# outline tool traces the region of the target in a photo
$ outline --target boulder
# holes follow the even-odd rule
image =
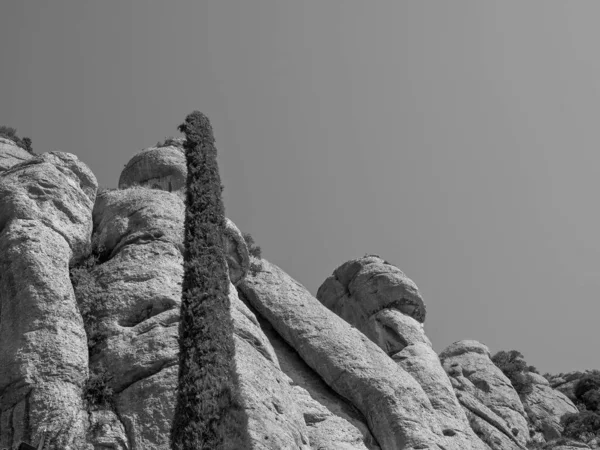
[[[502,372],[491,360],[489,349],[484,345],[476,341],[467,340],[454,343],[440,353],[439,357],[446,372],[450,377],[458,399],[463,407],[498,430],[517,445],[523,447],[529,439],[529,430],[524,409],[519,396],[508,379]],[[494,439],[486,439],[484,435],[483,440],[493,449],[506,448],[497,444]],[[482,424],[471,422],[474,430],[482,429]],[[487,411],[491,411],[494,415],[490,415]]]
[[[421,324],[425,321],[426,311],[425,306],[417,287],[401,270],[376,256],[366,256],[343,264],[318,288],[317,299],[324,305],[343,319],[352,324],[375,342],[389,354],[394,354],[407,345],[406,336],[417,338],[424,336],[415,325],[407,325],[402,316],[409,316]],[[405,328],[404,337],[400,336],[393,330],[399,327]],[[411,326],[415,330],[411,332],[407,331]],[[403,322],[403,325],[393,322]]]
[[[178,196],[164,191],[135,188],[108,192],[100,196],[94,211],[97,241],[107,259],[93,269],[95,285],[99,287],[95,327],[102,336],[92,353],[91,364],[94,369],[102,365],[107,368],[111,387],[115,393],[116,413],[127,433],[131,448],[168,449],[170,428],[176,394],[178,354],[177,342],[183,270],[183,202]],[[256,317],[238,298],[235,286],[231,284],[229,290],[235,332],[236,366],[249,420],[250,434],[256,448],[289,448],[308,449],[310,440],[302,411],[295,400],[296,392],[291,385],[291,381],[280,369],[275,352],[258,325]],[[225,243],[230,270],[244,266],[245,241],[233,223],[227,219]]]
[[[418,382],[430,400],[447,441],[446,446],[450,448],[465,449],[489,449],[486,445],[475,435],[464,412],[457,399],[449,379],[423,330],[422,324],[396,307],[399,298],[415,296],[424,311],[424,304],[415,284],[398,269],[378,257],[370,256],[347,262],[334,271],[318,290],[317,298],[330,309],[361,331],[387,353],[407,372]],[[352,280],[361,280],[365,276],[365,281],[357,284]],[[348,288],[348,286],[360,286],[360,289]],[[396,291],[396,296],[389,294]]]
[[[82,399],[82,389],[88,375],[88,357],[86,336],[69,277],[69,263],[82,255],[92,230],[92,209],[97,187],[96,179],[89,169],[73,155],[52,151],[27,160],[0,173],[0,344],[0,430],[0,448],[13,448],[21,441],[37,441],[44,428],[48,429],[47,443],[53,448],[92,449],[85,441],[88,418]]]
[[[16,145],[17,144],[13,141],[0,136],[0,173],[10,168],[15,165],[33,158],[33,156],[27,151]]]
[[[297,351],[302,358],[332,389],[352,403],[365,417],[372,433],[382,449],[440,448],[446,441],[429,400],[418,383],[363,334],[326,308],[303,287],[273,264],[262,259],[262,269],[254,276],[247,276],[239,286],[245,298],[273,327],[282,338]]]
[[[241,232],[234,223],[230,219],[226,218],[224,233],[224,248],[227,260],[229,275],[231,282],[236,286],[245,277],[248,272],[250,261],[249,250]]]
[[[90,370],[96,372],[104,368],[114,395],[114,411],[127,435],[128,448],[137,449],[150,448],[158,450],[170,448],[169,438],[171,422],[175,405],[178,370],[178,330],[183,270],[183,226],[184,208],[182,199],[173,193],[156,190],[136,188],[123,190],[107,191],[98,197],[93,214],[96,247],[100,254],[99,263],[91,271],[92,280],[88,298],[78,299],[94,307],[89,317],[88,329],[94,330],[94,335],[90,337]]]
[[[271,345],[261,329],[255,316],[239,298],[235,286],[231,283],[229,295],[235,330],[236,371],[239,379],[240,389],[248,419],[248,427],[253,449],[264,450],[279,448],[307,450],[311,448],[307,427],[300,406],[296,402],[291,380],[281,371],[277,357]]]
[[[551,388],[547,380],[540,375],[533,373],[529,373],[528,376],[532,381],[532,392],[523,396],[521,400],[531,425],[532,431],[542,433],[546,441],[549,441],[560,437],[564,427],[560,426],[560,420],[563,415],[570,413],[577,413],[578,409],[568,397],[561,392]]]
[[[392,359],[398,363],[402,368],[412,375],[421,386],[427,395],[436,413],[437,418],[450,445],[458,449],[472,449],[485,450],[490,448],[473,432],[466,414],[458,401],[451,383],[439,360],[438,356],[430,346],[424,343],[416,343],[407,346],[401,351],[393,355]]]
[[[137,185],[169,192],[175,192],[182,196],[186,185],[187,169],[185,155],[183,149],[177,145],[170,145],[163,147],[150,147],[145,149],[138,153],[127,163],[120,176],[118,185],[120,189],[125,189]]]
[[[300,411],[307,429],[311,449],[335,449],[376,450],[380,449],[370,431],[364,417],[353,405],[333,391],[322,379],[319,375],[306,364],[294,349],[286,343],[267,320],[256,314],[262,334],[267,337],[271,347],[275,352],[279,368],[292,387],[292,401]],[[252,308],[244,297],[243,293],[238,289],[240,297],[248,308]],[[236,324],[236,334],[238,329]]]
[[[88,428],[87,441],[92,444],[94,449],[99,448],[99,449],[108,448],[118,450],[130,450],[129,444],[125,429],[121,421],[112,410],[104,409],[90,411],[89,416],[90,427]]]

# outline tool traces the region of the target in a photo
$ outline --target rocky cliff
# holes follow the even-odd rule
[[[98,450],[103,449],[168,449],[177,380],[178,349],[177,340],[182,277],[185,159],[179,140],[135,154],[120,176],[119,189],[98,192],[95,177],[88,167],[71,154],[55,152],[32,156],[7,140],[0,140],[0,448],[16,449],[20,441],[36,443],[44,432],[48,449]],[[566,449],[594,447],[561,438],[561,416],[575,412],[573,377],[546,378],[530,373],[533,389],[525,395],[517,392],[505,374],[492,361],[488,347],[476,341],[458,341],[437,355],[424,331],[426,305],[416,285],[400,269],[375,255],[342,263],[321,285],[316,297],[274,264],[252,257],[237,226],[228,220],[223,242],[229,267],[231,310],[235,326],[236,365],[254,449],[383,449],[502,450],[531,448]]]

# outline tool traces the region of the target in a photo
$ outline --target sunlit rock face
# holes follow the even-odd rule
[[[530,435],[534,435],[539,432],[547,442],[560,437],[563,429],[560,423],[561,416],[571,413],[577,413],[578,409],[568,397],[561,392],[550,387],[549,382],[541,375],[534,373],[527,373],[532,382],[532,392],[523,396],[521,399],[527,415],[530,428]]]
[[[380,347],[388,353],[395,362],[418,382],[428,397],[444,435],[446,448],[469,449],[485,449],[489,448],[474,433],[456,397],[452,385],[423,329],[423,324],[418,320],[425,320],[425,307],[416,285],[399,269],[378,257],[368,256],[341,264],[318,290],[317,297],[323,304],[361,331]]]
[[[473,428],[493,450],[499,450],[523,447],[529,439],[529,430],[524,408],[518,394],[513,387],[510,381],[498,367],[492,362],[489,350],[484,344],[473,340],[465,340],[454,343],[441,352],[439,356],[443,366],[450,378],[460,403],[465,409]]]
[[[126,165],[121,174],[119,181],[119,188],[122,189],[137,185],[160,190],[182,194],[185,188],[187,172],[185,155],[180,143],[175,142],[171,145],[163,147],[150,147],[136,154]]]
[[[234,222],[225,217],[225,227],[223,235],[223,243],[231,282],[236,286],[245,277],[248,271],[250,263],[250,257],[247,245],[240,230],[237,227]]]
[[[105,192],[99,196],[95,204],[93,217],[96,243],[102,255],[101,262],[92,272],[97,289],[95,328],[101,336],[91,350],[90,366],[95,371],[101,366],[107,369],[111,387],[115,393],[115,411],[130,443],[136,448],[169,449],[169,433],[174,407],[179,349],[177,339],[183,274],[184,228],[185,205],[182,199],[175,193],[138,186],[132,188]],[[244,239],[233,222],[226,218],[224,241],[231,281],[239,282],[247,270],[248,252]],[[113,434],[94,436],[97,440],[108,440]],[[236,312],[236,325],[244,323]],[[236,294],[235,287],[231,284],[230,295]],[[260,336],[254,336],[251,342],[260,342]],[[109,430],[121,429],[115,425],[110,425]]]
[[[273,327],[277,332],[323,380],[332,389],[347,400],[362,413],[373,435],[382,449],[423,448],[458,448],[447,445],[447,441],[430,401],[416,380],[362,333],[329,310],[309,293],[305,288],[275,265],[263,260],[261,270],[254,276],[247,276],[240,285],[240,289],[246,299]]]
[[[1,137],[0,138],[0,173],[15,165],[28,160],[34,157],[30,153],[18,146],[14,141]]]
[[[343,263],[324,282],[318,289],[317,298],[321,303],[361,331],[376,343],[390,355],[402,350],[406,346],[412,343],[421,342],[431,344],[423,332],[422,325],[425,321],[426,309],[416,284],[399,269],[377,256],[367,256]]]
[[[0,448],[17,448],[20,442],[38,439],[45,428],[48,432],[47,441],[51,448],[92,449],[85,442],[85,430],[89,419],[82,398],[82,390],[88,374],[88,356],[86,335],[69,277],[69,262],[81,256],[92,230],[92,209],[97,187],[96,179],[88,167],[75,156],[67,153],[51,152],[27,160],[0,173]]]

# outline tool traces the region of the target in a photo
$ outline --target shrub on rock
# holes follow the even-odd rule
[[[28,152],[32,154],[34,153],[32,147],[32,141],[29,137],[19,138],[15,131],[17,131],[15,128],[6,126],[0,126],[0,137],[5,137],[3,138],[9,139],[16,143],[16,145],[22,148]]]
[[[592,372],[582,377],[578,382],[575,388],[575,395],[578,401],[579,402],[584,405],[587,410],[600,412],[600,372]]]
[[[564,427],[563,436],[586,442],[592,439],[596,436],[600,436],[600,415],[590,411],[583,411],[573,414],[568,414],[562,417],[561,424]]]
[[[528,372],[538,373],[534,366],[528,366],[524,359],[523,355],[518,350],[512,350],[510,351],[500,351],[491,357],[492,361],[505,375],[511,382],[513,386],[519,395],[522,396],[529,394],[533,391],[533,385],[532,381],[527,375]]]

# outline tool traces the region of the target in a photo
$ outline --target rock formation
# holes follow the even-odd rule
[[[73,155],[51,151],[4,170],[0,177],[0,447],[16,447],[19,441],[37,439],[45,428],[49,433],[48,441],[55,447],[84,449],[91,448],[85,441],[87,417],[82,399],[82,389],[88,375],[87,339],[69,278],[69,261],[80,256],[91,233],[91,215],[97,187],[96,179],[89,169]]]
[[[0,173],[17,164],[31,159],[33,156],[28,152],[22,148],[16,145],[17,144],[13,141],[0,136]]]
[[[560,419],[563,415],[571,413],[577,413],[578,409],[570,399],[563,393],[550,387],[550,383],[543,376],[533,373],[527,375],[532,379],[533,385],[533,391],[529,394],[527,394],[521,399],[528,418],[531,423],[530,430],[530,436],[540,432],[546,441],[559,438],[563,430],[560,424]]]
[[[319,287],[317,298],[327,307],[353,325],[386,351],[395,362],[418,382],[430,401],[438,423],[446,437],[446,448],[467,449],[484,449],[488,448],[472,431],[466,416],[457,399],[450,381],[420,324],[425,321],[425,306],[417,287],[403,272],[377,256],[366,256],[343,264]]]
[[[57,152],[33,155],[0,138],[0,448],[16,449],[20,441],[35,443],[46,429],[49,450],[167,449],[178,375],[178,326],[183,266],[183,227],[186,167],[181,140],[171,140],[136,154],[122,172],[117,190],[98,191],[93,173],[73,155]],[[404,449],[483,450],[522,449],[536,441],[539,449],[593,448],[561,437],[560,416],[578,410],[572,402],[577,373],[547,379],[531,373],[533,392],[520,397],[502,371],[492,363],[487,346],[475,341],[459,341],[437,355],[424,331],[426,308],[417,286],[400,269],[375,255],[344,262],[323,283],[315,297],[276,265],[250,256],[237,225],[228,219],[223,239],[229,270],[229,295],[235,330],[236,366],[253,449],[352,450]]]
[[[175,141],[170,145],[163,147],[150,147],[135,155],[127,164],[121,174],[118,185],[121,190],[135,185],[144,186],[153,189],[158,189],[170,192],[182,192],[185,187],[187,171],[184,151],[181,146],[181,142]]]

